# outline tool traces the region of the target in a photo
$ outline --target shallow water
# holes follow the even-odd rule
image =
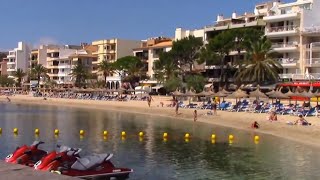
[[[50,152],[58,143],[83,148],[82,155],[93,153],[114,153],[113,163],[117,166],[131,168],[135,171],[130,175],[130,179],[151,179],[155,180],[176,179],[282,179],[320,179],[320,153],[318,148],[311,147],[269,135],[258,134],[206,124],[189,122],[167,118],[108,111],[101,111],[52,106],[39,106],[12,104],[0,104],[0,126],[3,130],[0,140],[0,158],[3,158],[18,146],[24,144],[31,144],[34,140],[39,139],[47,143],[41,146]],[[186,132],[190,133],[192,137],[187,143],[183,137]],[[61,131],[59,137],[54,136],[52,131],[57,128]],[[19,134],[15,137],[12,132],[13,127],[19,128]],[[36,137],[33,133],[35,128],[40,128],[40,136]],[[108,130],[109,136],[105,140],[102,135],[103,130]],[[260,135],[260,140],[258,144],[253,141],[254,135]],[[228,140],[228,134],[233,134],[235,138],[231,144]],[[140,130],[146,133],[143,139],[139,139],[138,134]],[[211,133],[216,133],[217,138],[215,142],[211,142]],[[79,129],[84,129],[86,133],[84,137],[79,136]],[[166,131],[169,135],[167,141],[163,140],[162,135]],[[121,131],[126,131],[127,135],[125,139],[120,138]]]

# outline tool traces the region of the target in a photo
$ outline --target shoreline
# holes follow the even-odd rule
[[[298,118],[294,116],[284,115],[278,115],[278,122],[270,122],[266,120],[267,114],[252,113],[244,112],[233,112],[217,111],[218,116],[210,116],[204,115],[210,110],[198,110],[198,119],[196,123],[202,123],[214,125],[252,132],[271,135],[278,137],[283,138],[304,144],[320,148],[320,128],[320,119],[316,117],[307,117],[306,119],[314,125],[308,127],[302,126],[294,126],[286,125],[286,121],[293,121]],[[122,112],[166,117],[180,120],[193,121],[193,113],[194,109],[187,109],[179,108],[180,115],[176,116],[175,113],[174,108],[160,107],[160,102],[167,102],[171,97],[161,97],[153,96],[154,102],[151,103],[151,108],[148,107],[146,101],[109,101],[89,100],[71,99],[47,98],[47,100],[43,100],[43,98],[28,96],[30,95],[16,95],[11,97],[10,95],[11,103],[18,104],[47,105],[59,106],[75,108],[83,108],[87,109],[115,111]],[[250,126],[253,121],[257,121],[261,125],[261,129],[251,129]],[[6,96],[0,96],[0,102],[7,101]]]

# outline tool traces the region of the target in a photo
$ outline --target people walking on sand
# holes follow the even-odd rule
[[[194,114],[193,112],[194,118],[194,122],[198,121],[197,120],[197,110],[194,110]]]
[[[153,100],[150,94],[147,98],[148,106],[151,107],[151,101]]]
[[[178,115],[179,105],[179,103],[177,99],[175,101],[175,109],[176,115]]]

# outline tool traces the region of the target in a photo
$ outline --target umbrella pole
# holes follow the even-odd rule
[[[318,105],[318,96],[317,98],[317,107]]]

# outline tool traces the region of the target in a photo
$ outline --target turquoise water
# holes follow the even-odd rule
[[[246,132],[228,128],[161,117],[157,117],[109,111],[100,111],[51,106],[37,106],[13,104],[0,104],[0,126],[3,130],[0,140],[0,155],[2,159],[19,145],[32,143],[35,139],[39,139],[46,142],[42,147],[48,151],[53,149],[57,143],[83,148],[82,155],[93,153],[114,153],[113,163],[117,166],[131,168],[135,171],[130,175],[130,179],[150,179],[154,180],[179,179],[305,179],[320,179],[320,153],[318,148],[311,147],[269,135],[257,134],[253,132]],[[183,138],[186,132],[190,133],[192,137],[187,143]],[[40,128],[40,136],[36,138],[33,133],[35,128]],[[15,137],[11,131],[15,127],[19,128],[19,134]],[[235,138],[231,145],[228,140],[228,134],[233,134]],[[212,143],[210,138],[213,131],[217,137],[216,142]],[[138,132],[143,130],[146,134],[143,139],[139,139]],[[166,131],[169,135],[168,141],[163,141],[162,135]],[[260,135],[260,140],[257,145],[253,140],[254,135]],[[52,131],[57,128],[60,132],[59,138],[54,136]],[[105,140],[102,135],[103,130],[108,130],[109,136]],[[84,137],[79,136],[79,129],[84,129],[86,133]],[[121,131],[126,131],[127,135],[125,139],[121,139]]]

